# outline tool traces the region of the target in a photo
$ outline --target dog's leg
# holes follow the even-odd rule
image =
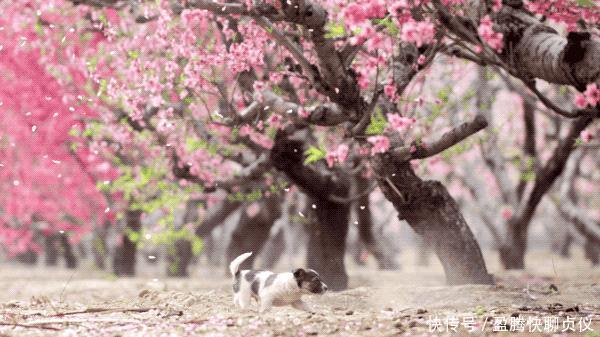
[[[259,302],[260,303],[259,312],[261,314],[266,312],[270,310],[272,307],[273,298],[272,298],[268,296],[264,296],[266,297],[262,297]]]
[[[239,294],[240,293],[234,293],[233,300],[234,305],[237,309],[238,308],[240,307]]]
[[[239,304],[241,309],[243,310],[248,309],[251,303],[251,297],[248,291],[241,291],[238,298]]]
[[[301,300],[299,300],[291,303],[292,307],[297,308],[295,309],[302,310],[308,312],[312,312],[311,308],[310,307],[307,303]]]

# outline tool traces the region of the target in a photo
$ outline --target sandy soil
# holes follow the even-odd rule
[[[117,279],[104,272],[84,267],[75,271],[58,268],[48,269],[42,267],[30,268],[0,263],[0,336],[193,336],[197,335],[220,336],[306,336],[317,335],[352,336],[428,336],[438,320],[443,326],[434,335],[447,334],[447,325],[459,324],[457,335],[468,335],[463,323],[472,318],[475,323],[475,335],[493,335],[493,322],[501,317],[519,316],[530,322],[552,322],[551,318],[558,317],[558,328],[539,326],[544,331],[554,331],[558,333],[528,333],[532,324],[525,324],[526,336],[558,336],[564,326],[564,321],[568,316],[575,321],[575,335],[600,337],[600,268],[594,268],[576,251],[573,258],[568,260],[542,252],[528,254],[527,260],[528,270],[519,272],[502,272],[493,253],[486,255],[490,270],[497,278],[497,286],[445,286],[441,266],[434,260],[429,267],[414,267],[415,257],[407,251],[402,254],[403,269],[399,271],[379,271],[371,267],[350,267],[350,290],[308,298],[316,313],[306,313],[290,308],[276,308],[260,317],[254,309],[244,312],[233,308],[230,290],[230,280],[224,277],[223,270],[211,270],[201,266],[194,266],[194,275],[187,279],[155,278],[165,269],[146,269],[139,277]],[[592,332],[579,333],[582,321],[591,323]],[[514,325],[505,328],[518,330]]]

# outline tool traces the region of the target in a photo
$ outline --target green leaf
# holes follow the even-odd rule
[[[595,0],[576,0],[577,5],[581,7],[594,7],[595,5]]]
[[[342,37],[346,34],[344,25],[342,24],[329,24],[327,28],[327,32],[324,36],[329,39],[330,38],[335,38]]]
[[[194,237],[192,241],[192,250],[193,254],[197,256],[198,255],[201,253],[203,247],[203,243],[201,238],[197,237]]]
[[[386,119],[381,112],[382,111],[378,108],[375,113],[371,117],[371,119],[370,123],[367,128],[366,133],[366,134],[371,135],[382,135],[387,125],[387,121]]]
[[[325,158],[327,154],[325,150],[311,146],[303,153],[306,157],[304,163],[306,165],[313,163]]]
[[[398,27],[394,21],[389,17],[387,17],[383,19],[378,19],[374,20],[376,24],[379,24],[385,26],[388,31],[389,31],[391,35],[397,35],[401,32],[400,31]]]
[[[477,306],[474,311],[474,312],[477,316],[481,316],[487,312],[488,311],[484,308],[486,307],[481,306]]]

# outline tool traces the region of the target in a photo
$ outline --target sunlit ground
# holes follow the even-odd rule
[[[569,315],[578,322],[582,318],[589,319],[597,334],[600,330],[600,267],[592,268],[579,249],[573,249],[571,258],[567,259],[542,251],[530,252],[527,257],[527,271],[509,272],[501,270],[496,254],[488,251],[485,255],[490,271],[497,276],[498,286],[444,286],[444,275],[440,264],[432,257],[429,267],[415,266],[416,256],[413,251],[404,250],[401,255],[402,267],[401,271],[377,271],[372,260],[367,267],[354,266],[349,260],[350,290],[307,299],[317,312],[313,315],[286,308],[277,308],[259,318],[254,310],[243,312],[233,308],[230,291],[230,280],[224,276],[224,268],[210,269],[203,263],[193,267],[193,276],[186,279],[163,278],[164,266],[140,264],[140,277],[116,279],[109,274],[84,265],[76,270],[2,264],[0,302],[2,322],[16,322],[25,326],[0,326],[0,331],[10,336],[42,335],[167,336],[173,333],[177,336],[200,334],[230,336],[279,335],[292,336],[316,334],[350,336],[421,335],[430,333],[431,322],[438,318],[443,322],[455,318],[462,324],[464,319],[474,318],[481,330],[484,320],[488,319],[486,330],[492,331],[494,318],[520,313],[525,318],[559,317],[559,333],[563,328],[562,321]],[[62,315],[91,308],[111,311]],[[285,263],[280,263],[279,269],[286,269]],[[128,312],[132,308],[144,312]],[[551,290],[551,285],[556,286],[557,291]]]

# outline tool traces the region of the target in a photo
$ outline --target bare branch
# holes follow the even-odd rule
[[[415,142],[409,145],[396,148],[390,151],[391,155],[394,156],[396,161],[406,161],[414,159],[421,159],[430,157],[440,153],[485,128],[488,124],[487,120],[482,116],[476,116],[472,121],[466,122],[445,133],[439,138],[428,143],[422,143],[418,144]]]

